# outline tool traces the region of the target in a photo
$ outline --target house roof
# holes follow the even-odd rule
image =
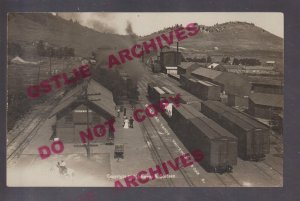
[[[192,72],[193,75],[198,75],[202,77],[205,77],[210,79],[214,79],[223,73],[220,71],[212,70],[207,68],[203,68],[201,67],[197,69]]]
[[[242,75],[236,74],[234,73],[224,72],[213,80],[215,81],[213,82],[222,84],[224,87],[225,92],[228,94],[243,96],[247,96],[249,95],[251,90],[251,86],[249,82],[247,77]]]
[[[273,107],[277,107],[282,108],[283,106],[284,101],[283,99],[283,95],[275,94],[256,93],[251,94],[250,97],[249,97],[251,101],[258,105],[261,105]]]
[[[111,92],[93,79],[89,79],[84,82],[68,92],[67,93],[58,104],[54,109],[50,115],[50,117],[51,117],[59,113],[72,106],[73,105],[78,105],[82,103],[82,99],[81,101],[79,97],[84,95],[85,91],[84,87],[87,85],[87,94],[91,94],[88,96],[88,104],[100,109],[100,110],[104,111],[110,115],[110,116],[114,116],[115,114],[115,104],[113,100],[113,96]],[[92,94],[98,94],[96,93],[100,93],[100,95],[91,95]]]
[[[208,68],[212,68],[213,69],[220,65],[221,64],[215,63],[213,63],[209,65]]]
[[[242,75],[234,74],[236,73],[223,72],[210,69],[206,68],[201,68],[201,67],[192,72],[192,76],[193,75],[197,77],[200,77],[200,79],[204,79],[216,84],[223,86],[226,93],[234,95],[244,96],[248,96],[250,94],[251,86],[247,77]]]
[[[166,69],[171,70],[177,70],[177,67],[175,66],[165,66]]]
[[[257,84],[262,85],[280,86],[284,86],[284,82],[280,80],[268,79],[264,79],[260,77],[261,78],[251,77],[250,76],[250,80],[251,84],[256,85],[254,84],[259,85]]]
[[[181,64],[177,66],[183,69],[187,69],[191,67],[193,65],[199,65],[197,63],[193,62],[181,62]]]

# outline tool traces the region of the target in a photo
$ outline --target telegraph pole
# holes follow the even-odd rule
[[[89,96],[100,95],[102,94],[100,93],[88,94],[88,84],[89,80],[85,80],[83,84],[84,84],[83,89],[84,90],[83,101],[85,103],[86,107],[86,111],[87,125],[87,130],[88,130],[90,126],[89,119],[89,113],[88,102],[91,101],[98,101],[102,99],[98,98],[100,99],[94,99],[92,100],[88,98]],[[87,153],[87,157],[90,158],[91,152],[90,154],[91,150],[91,147],[89,139],[87,139],[87,144],[85,144],[85,146]]]
[[[87,104],[88,102],[88,97],[87,93],[88,83],[86,83],[85,90],[84,94],[85,92],[86,111],[88,112],[86,112],[87,116],[87,131],[89,128],[89,109]],[[87,157],[90,158],[90,144],[89,139],[87,139],[87,143],[86,147],[87,153]]]

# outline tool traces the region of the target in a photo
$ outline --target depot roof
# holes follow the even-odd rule
[[[92,79],[89,79],[77,86],[68,92],[66,94],[54,109],[49,118],[66,110],[72,107],[72,108],[81,104],[84,104],[89,106],[90,108],[94,108],[99,111],[106,113],[106,115],[111,117],[115,116],[115,104],[113,100],[113,96],[111,92],[96,81]],[[83,100],[83,99],[85,92],[85,88],[87,88],[87,95],[88,93],[87,101]]]

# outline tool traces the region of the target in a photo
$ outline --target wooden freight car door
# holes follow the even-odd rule
[[[253,136],[254,136],[252,147],[253,147],[253,154],[258,155],[263,155],[264,153],[264,149],[263,151],[264,145],[264,137],[263,133],[258,130],[256,131],[255,131]]]
[[[228,163],[228,155],[229,153],[228,148],[228,144],[226,139],[220,139],[222,140],[218,141],[219,153],[219,160],[218,158],[219,165],[223,165]]]

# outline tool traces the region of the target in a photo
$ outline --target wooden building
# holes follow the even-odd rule
[[[247,77],[242,75],[234,74],[236,73],[223,72],[205,68],[200,67],[191,73],[191,74],[199,79],[208,81],[215,84],[220,86],[221,87],[221,91],[225,96],[225,93],[228,97],[227,104],[230,106],[236,106],[244,108],[248,108],[248,100],[251,90],[251,85]]]
[[[250,95],[249,100],[249,113],[254,116],[257,117],[267,119],[271,119],[275,115],[281,114],[283,111],[283,95],[273,94],[255,93]]]
[[[50,117],[56,116],[56,122],[54,128],[55,128],[54,132],[59,139],[64,143],[81,143],[80,135],[80,131],[85,131],[86,133],[87,128],[93,128],[95,125],[102,124],[108,120],[114,118],[115,114],[115,102],[114,104],[112,93],[93,79],[89,79],[69,91],[65,95],[55,108],[51,114]],[[98,142],[105,141],[107,137],[96,137],[92,142]],[[108,135],[109,131],[105,133]]]
[[[283,81],[279,80],[269,80],[263,79],[259,78],[261,79],[256,79],[252,81],[251,82],[251,88],[252,92],[256,93],[260,93],[277,94],[283,94],[283,85],[284,85]]]
[[[195,62],[180,62],[182,63],[178,65],[178,74],[180,75],[185,74],[190,75],[192,71],[193,71],[200,67],[200,66],[205,67],[200,64]]]

